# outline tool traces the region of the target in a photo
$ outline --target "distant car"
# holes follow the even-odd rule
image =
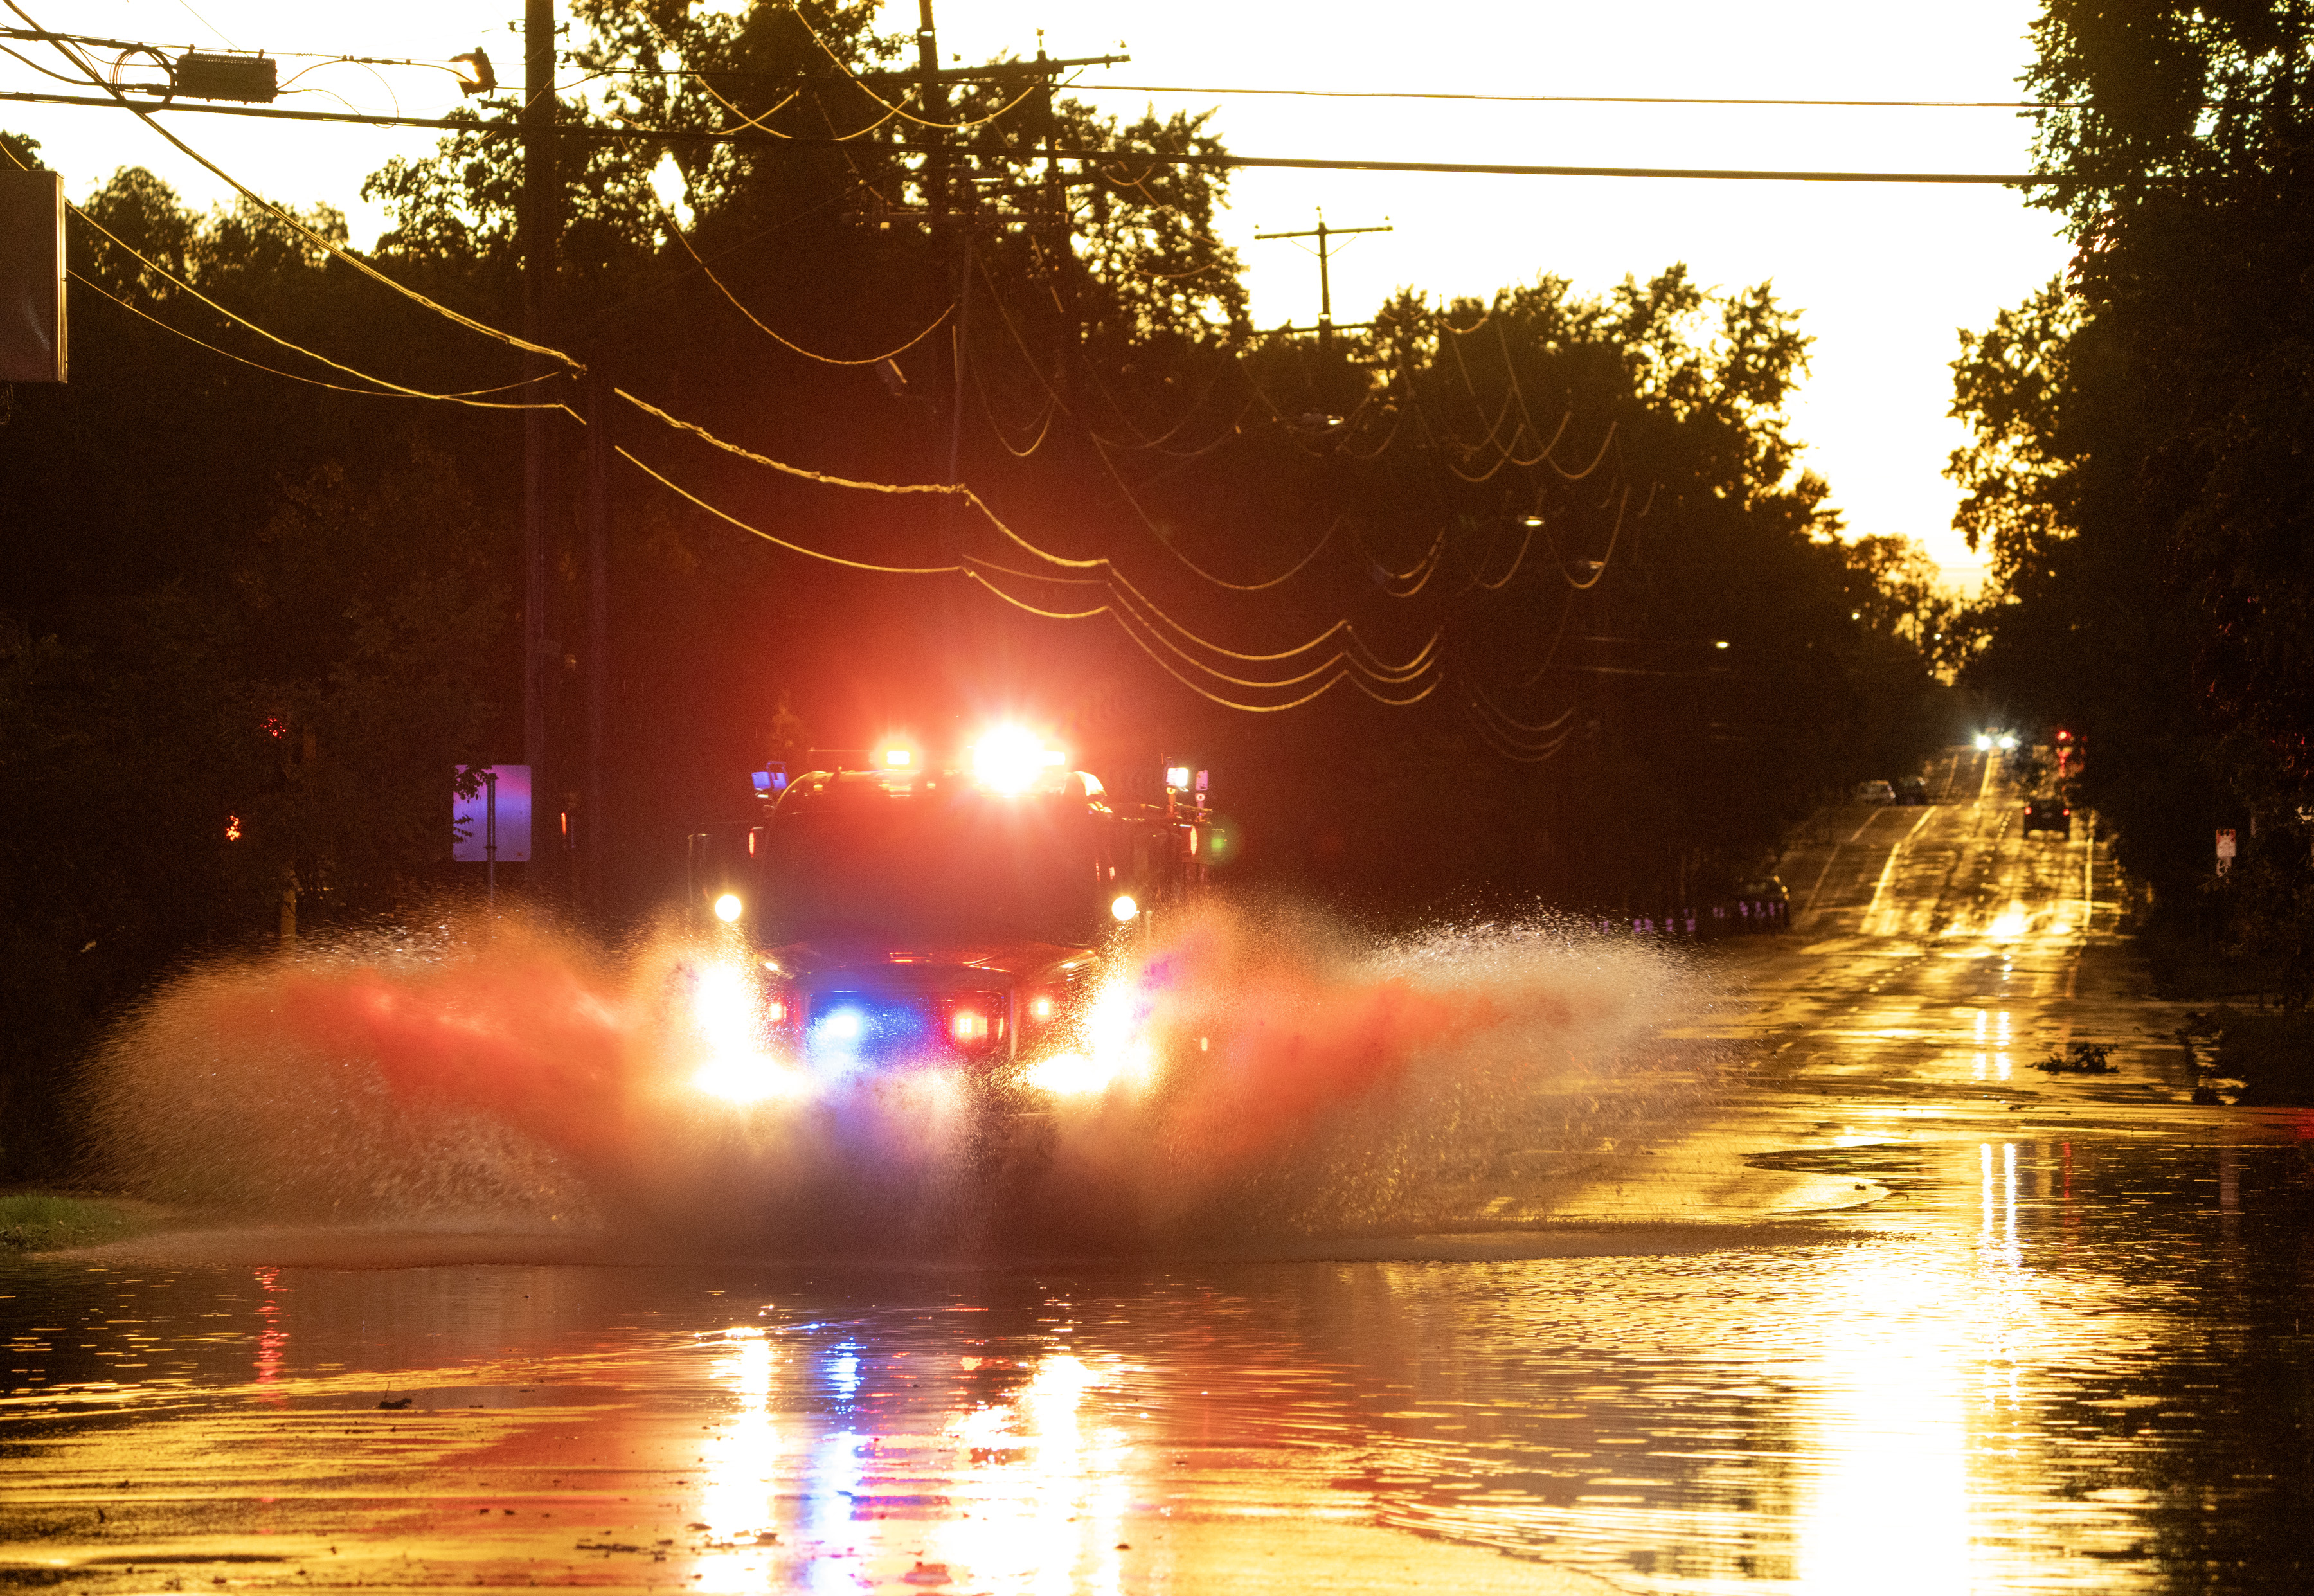
[[[2053,833],[2069,838],[2071,832],[2070,808],[2061,798],[2036,798],[2027,801],[2021,833],[2027,837],[2039,833]]]
[[[1887,804],[1894,801],[1895,792],[1890,782],[1885,780],[1860,781],[1856,789],[1857,802],[1867,804]]]
[[[1900,778],[1894,784],[1894,802],[1901,806],[1920,807],[1929,803],[1924,779],[1915,776]]]

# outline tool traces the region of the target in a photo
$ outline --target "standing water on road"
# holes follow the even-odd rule
[[[1964,756],[1921,818],[1851,815],[1785,863],[1796,931],[1685,963],[1537,924],[1367,945],[1286,918],[1218,917],[1157,951],[1087,1015],[1074,1070],[1114,1086],[1063,1100],[1008,1142],[933,1088],[887,1094],[833,1082],[794,1095],[714,1002],[721,950],[670,938],[621,957],[511,927],[482,955],[454,933],[426,948],[357,947],[190,975],[127,1028],[109,1063],[115,1151],[179,1201],[235,1209],[243,1223],[0,1265],[0,1583],[89,1591],[576,1583],[631,1591],[1260,1592],[2256,1592],[2306,1590],[2314,1122],[2301,1111],[2203,1105],[2177,1009],[2146,998],[2115,927],[2111,868],[2093,833],[2025,840],[1997,770]],[[2032,1068],[2084,1045],[2113,1065],[2096,1076]]]
[[[706,1590],[1257,1591],[1350,1590],[1730,1592],[2253,1591],[2303,1588],[2304,1252],[2308,1165],[2290,1146],[2175,1149],[2111,1138],[1988,1142],[1873,1155],[1907,1196],[1903,1225],[1793,1234],[1782,1245],[1600,1237],[1601,1254],[1487,1261],[1125,1263],[1081,1266],[217,1268],[53,1261],[0,1268],[0,1315],[13,1367],[0,1401],[0,1580],[107,1592],[154,1588],[153,1569],[244,1589],[560,1583]]]
[[[744,950],[706,938],[660,936],[620,955],[519,922],[445,926],[428,939],[365,939],[192,971],[123,1025],[101,1063],[101,1125],[111,1168],[146,1195],[268,1220],[623,1237],[655,1259],[675,1251],[889,1257],[1071,1253],[1468,1227],[1506,1213],[1495,1164],[1508,1147],[1534,1191],[1582,1177],[1589,1154],[1638,1131],[1668,1134],[1697,1107],[1715,1052],[1655,1039],[1664,1022],[1702,1011],[1701,984],[1673,957],[1541,922],[1449,930],[1375,945],[1302,915],[1208,910],[1116,969],[1083,1007],[1057,1089],[989,1093],[953,1069],[830,1078],[763,1041]]]

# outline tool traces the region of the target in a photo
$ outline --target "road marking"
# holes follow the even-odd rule
[[[2092,928],[2094,913],[2093,873],[2096,836],[2094,811],[2088,815],[2088,833],[2084,852],[2084,868],[2082,891],[2082,912],[2080,926],[2085,939]]]
[[[1859,923],[1859,932],[1868,935],[1888,935],[1886,930],[1876,932],[1871,930],[1874,916],[1891,878],[1898,859],[1934,813],[1933,807],[1924,807],[1922,815],[1903,839],[1893,844],[1871,899]]]
[[[1875,809],[1849,838],[1833,845],[1798,914],[1793,918],[1795,925],[1812,910],[1814,902],[1841,848],[1854,843],[1886,810]]]

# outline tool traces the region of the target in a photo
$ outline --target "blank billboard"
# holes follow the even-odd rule
[[[17,383],[61,383],[66,379],[64,202],[61,175],[49,172],[0,169],[0,381]]]

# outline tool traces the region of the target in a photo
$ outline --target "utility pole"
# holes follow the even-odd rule
[[[525,94],[520,118],[525,154],[518,229],[523,259],[524,338],[533,345],[552,347],[552,295],[559,216],[554,120],[555,26],[553,0],[526,0],[525,33],[526,57]],[[530,767],[535,816],[542,820],[561,811],[547,742],[549,694],[560,674],[559,653],[547,630],[549,552],[554,501],[552,411],[536,409],[524,412],[524,755]],[[525,398],[534,405],[545,398],[543,383],[551,371],[543,355],[524,351]]]
[[[951,486],[960,482],[962,439],[971,377],[970,353],[976,269],[975,235],[1021,227],[1032,231],[1065,230],[1065,186],[1055,138],[1054,88],[1059,73],[1077,67],[1117,64],[1129,56],[1055,59],[1044,51],[1041,31],[1035,62],[1012,62],[980,68],[941,69],[932,0],[918,0],[917,113],[926,142],[921,179],[923,204],[918,210],[876,204],[867,218],[887,227],[897,223],[928,227],[937,258],[944,255],[957,312],[951,329],[951,421],[943,481]],[[1025,77],[1035,82],[1037,131],[1046,165],[1041,202],[1025,213],[999,204],[984,205],[969,168],[960,162],[948,123],[949,84],[1019,82]],[[946,495],[940,513],[943,551],[951,564],[960,550],[960,512],[956,495]],[[941,622],[943,651],[953,659],[960,641],[956,586],[942,588]],[[878,75],[864,75],[869,82],[887,82]]]
[[[1318,327],[1321,359],[1331,357],[1333,325],[1330,304],[1329,262],[1329,239],[1354,234],[1386,233],[1395,230],[1388,225],[1356,228],[1328,228],[1320,209],[1316,228],[1310,230],[1255,234],[1256,240],[1264,241],[1314,237],[1317,241],[1317,254],[1320,265],[1321,307]]]
[[[608,686],[608,554],[614,407],[610,380],[597,369],[588,376],[588,425],[587,444],[587,627],[586,648],[586,764],[580,809],[581,877],[584,894],[591,908],[602,908],[609,842],[603,772],[605,714]]]
[[[920,101],[922,118],[926,123],[944,123],[946,105],[932,0],[919,0],[920,23],[917,38],[921,77]],[[927,128],[938,151],[926,156],[923,179],[926,202],[936,234],[947,211],[948,167],[945,130],[938,128]]]

